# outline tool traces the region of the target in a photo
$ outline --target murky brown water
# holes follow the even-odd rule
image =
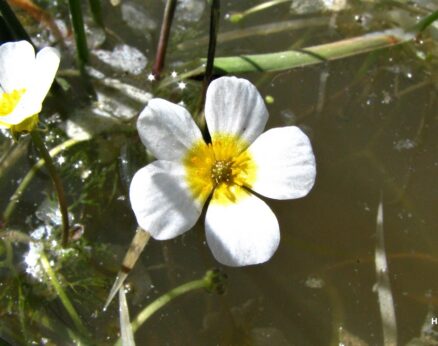
[[[278,251],[267,264],[242,268],[220,267],[228,276],[225,295],[219,295],[196,291],[175,300],[151,317],[135,335],[138,345],[383,345],[382,323],[375,283],[376,218],[379,201],[383,201],[385,247],[396,317],[399,344],[405,344],[417,337],[418,346],[438,343],[430,318],[437,316],[438,273],[438,231],[437,196],[438,153],[437,46],[438,27],[424,34],[421,41],[327,63],[287,71],[242,75],[257,85],[261,94],[275,99],[268,107],[270,117],[268,128],[294,124],[304,130],[311,139],[317,162],[317,182],[308,197],[290,201],[268,201],[279,220],[282,238]],[[85,226],[85,235],[74,246],[74,256],[62,258],[46,249],[70,297],[97,344],[112,344],[117,338],[119,318],[116,301],[105,314],[100,311],[136,228],[126,192],[130,177],[147,159],[130,119],[115,125],[111,123],[91,141],[79,144],[62,155],[66,161],[57,161],[66,184],[75,221]],[[253,26],[302,18],[309,20],[322,17],[321,22],[264,36],[256,35],[221,43],[217,46],[217,56],[270,52],[320,44],[400,25],[406,25],[438,8],[433,1],[420,1],[407,5],[352,4],[338,13],[326,11],[300,15],[289,12],[290,4],[285,3],[249,16],[237,25],[225,20],[227,13],[247,9],[260,1],[222,1],[220,32],[234,30],[251,31]],[[75,328],[50,287],[31,276],[25,257],[29,249],[27,244],[12,245],[14,272],[6,266],[0,267],[0,336],[13,345],[34,339],[40,345],[45,337],[50,344],[67,344],[64,327]],[[193,230],[173,240],[162,242],[151,240],[128,279],[131,289],[127,297],[132,317],[155,298],[176,286],[203,276],[206,270],[220,266],[213,258],[205,242],[203,216]],[[138,1],[122,1],[122,8],[104,4],[104,21],[111,30],[99,49],[110,50],[121,42],[138,49],[148,62],[138,75],[111,69],[92,56],[92,65],[110,76],[153,93],[158,83],[146,80],[153,61],[163,7],[163,3]],[[194,1],[195,9],[177,12],[167,56],[167,72],[185,73],[182,64],[206,55],[206,46],[200,39],[208,33],[209,6],[203,1]],[[10,228],[29,234],[53,221],[53,217],[44,217],[54,206],[50,182],[44,173],[38,173],[18,203],[10,222]],[[11,140],[2,135],[1,208],[5,208],[18,182],[35,161],[35,153],[31,146],[21,145],[15,161],[3,155],[11,145]],[[159,96],[194,107],[192,96],[200,91],[200,82],[188,81],[185,89],[179,88],[176,80],[171,86],[156,92]],[[99,88],[128,104],[128,118],[144,108],[141,102],[120,98],[120,93]],[[77,107],[70,101],[68,116],[85,115],[92,127],[97,127],[90,109]],[[53,97],[47,104],[46,118],[55,112],[57,101]],[[198,39],[201,43],[191,48],[178,49],[179,44]],[[63,130],[51,130],[60,136],[52,142],[60,143],[65,136]],[[67,61],[59,74],[69,80]],[[110,104],[108,110],[116,115],[124,112]],[[40,206],[51,195],[51,209]],[[133,11],[149,17],[132,20]],[[49,126],[63,128],[63,120]],[[4,241],[0,249],[7,249]],[[43,323],[43,317],[52,322]]]

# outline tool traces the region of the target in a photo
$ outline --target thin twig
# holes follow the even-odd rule
[[[147,244],[150,238],[150,233],[145,231],[138,226],[136,233],[124,258],[122,263],[121,268],[111,289],[108,297],[103,309],[105,311],[118,291],[120,290],[125,280],[137,261],[144,248]]]
[[[159,79],[164,65],[165,58],[168,41],[173,18],[177,2],[176,0],[168,0],[165,9],[160,34],[155,61],[154,66],[153,64],[152,72],[156,79]]]

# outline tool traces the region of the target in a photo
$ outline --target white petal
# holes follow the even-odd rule
[[[276,217],[269,207],[261,200],[257,197],[247,192],[247,196],[241,198],[235,203],[229,204],[211,203],[208,207],[206,215],[206,238],[209,246],[216,260],[225,265],[232,266],[240,266],[251,265],[265,262],[269,260],[277,249],[280,239],[279,226]]]
[[[208,88],[206,98],[205,113],[207,125],[213,140],[216,133],[225,134],[233,134],[246,141],[250,144],[262,133],[268,119],[268,113],[263,100],[255,86],[245,79],[239,79],[235,77],[223,77],[213,81]]]
[[[0,84],[3,90],[8,93],[18,89],[26,88],[29,82],[29,78],[34,73],[35,65],[35,52],[33,47],[28,41],[20,41],[18,42],[8,42],[0,46]]]
[[[31,116],[40,112],[45,97],[52,84],[58,68],[60,60],[59,54],[57,50],[50,47],[45,47],[37,55],[36,60],[34,56],[30,62],[22,61],[22,70],[27,72],[27,76],[20,76],[18,71],[18,82],[14,80],[12,73],[16,66],[12,62],[12,70],[5,75],[7,80],[6,85],[12,87],[11,91],[16,89],[27,88],[13,111],[9,115],[2,116],[1,121],[8,124],[15,125],[20,123]],[[32,46],[26,41],[21,41],[13,45],[9,44],[4,50],[5,54],[9,54],[4,59],[10,59],[15,58],[12,52],[20,52],[24,49],[24,54],[31,47],[33,56],[34,55]],[[8,68],[7,63],[3,61],[4,65],[0,63],[0,75],[3,67]],[[1,54],[1,49],[4,45],[0,47],[0,56]],[[24,81],[19,81],[21,77]],[[27,67],[31,67],[30,71]],[[11,78],[10,82],[7,78]]]
[[[48,92],[53,82],[60,63],[60,56],[58,50],[54,48],[50,47],[46,47],[39,51],[36,56],[36,60],[35,71],[33,71],[33,82],[31,86],[29,86],[29,93],[33,99],[33,102],[37,102],[42,103]]]
[[[161,240],[174,238],[190,229],[196,222],[200,215],[203,203],[195,202],[185,182],[185,172],[184,167],[174,162],[164,161],[159,160],[154,162],[139,170],[134,176],[130,186],[130,199],[132,208],[136,216],[138,224],[155,238]]]
[[[189,113],[185,108],[162,99],[152,99],[141,113],[137,122],[137,128],[141,139],[143,143],[153,154],[157,158],[163,160],[177,160],[183,157],[187,151],[192,147],[193,143],[202,140],[202,135]]]
[[[17,125],[21,123],[25,120],[37,114],[41,111],[42,105],[24,101],[19,103],[16,107],[13,112],[7,115],[0,118],[0,122],[10,125]]]
[[[275,199],[292,199],[305,196],[311,189],[314,184],[316,173],[316,168],[315,159],[309,139],[298,127],[292,126],[287,127],[275,128],[264,133],[247,149],[254,160],[257,167],[255,183],[252,185],[251,189],[267,197]]]

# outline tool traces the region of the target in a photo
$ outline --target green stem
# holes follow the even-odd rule
[[[163,295],[158,298],[147,306],[141,311],[131,323],[131,327],[134,334],[156,311],[157,311],[170,302],[174,299],[182,295],[191,291],[204,288],[205,289],[209,289],[214,283],[214,279],[211,272],[209,270],[204,277],[200,279],[189,282],[179,286],[169,291]],[[116,345],[121,345],[121,338],[116,343]]]
[[[102,28],[104,28],[104,25],[102,17],[102,9],[100,0],[89,0],[89,2],[91,13],[96,24],[100,26]]]
[[[204,90],[206,90],[212,78],[216,47],[218,31],[219,27],[220,9],[220,0],[213,0],[211,7],[210,24],[210,29],[208,50],[207,57],[206,69],[204,77]],[[203,94],[203,100],[205,97],[205,91]]]
[[[201,279],[195,280],[184,284],[173,289],[163,295],[150,304],[139,313],[135,319],[131,322],[133,332],[135,333],[141,325],[145,323],[147,319],[154,314],[154,313],[174,299],[182,295],[191,291],[203,288],[207,288],[210,284],[203,278]]]
[[[220,8],[220,0],[213,0],[211,6],[210,25],[209,42],[207,56],[207,60],[202,89],[201,97],[198,109],[199,109],[198,113],[203,114],[202,110],[204,107],[205,98],[207,89],[212,79],[214,63],[216,47],[218,31],[219,30]],[[199,120],[200,125],[203,130],[204,135],[207,136],[206,132],[206,126],[204,117],[202,116]]]
[[[88,61],[88,49],[84,26],[82,11],[81,6],[81,1],[75,0],[69,0],[69,6],[72,23],[77,49],[79,64],[81,71],[83,70],[84,66]]]
[[[414,26],[413,31],[417,33],[417,34],[421,34],[427,27],[431,25],[434,21],[438,20],[438,10],[436,11],[435,11],[431,14],[423,19],[416,25]]]
[[[30,341],[29,334],[27,328],[25,309],[25,298],[23,293],[21,281],[20,283],[19,279],[17,280],[18,286],[18,312],[20,324],[20,329],[26,344],[30,344],[29,339]]]
[[[71,302],[70,301],[67,295],[63,289],[50,265],[45,253],[42,250],[40,253],[40,261],[43,268],[48,277],[50,282],[55,290],[61,301],[63,305],[73,322],[75,326],[82,335],[88,335],[88,332],[82,323],[80,318]]]
[[[9,268],[11,270],[15,273],[15,267],[13,264],[13,249],[10,241],[3,239],[0,238],[0,240],[4,245],[5,256],[4,260],[0,260],[0,268],[5,267]]]
[[[44,166],[45,160],[42,158],[32,166],[32,167],[26,175],[21,181],[19,185],[10,199],[8,204],[3,214],[3,222],[8,223],[20,197],[28,186],[34,177],[37,172]],[[68,148],[77,144],[82,140],[70,139],[66,141],[51,149],[49,152],[51,159]]]
[[[67,246],[69,233],[69,227],[68,212],[63,185],[54,165],[52,158],[50,154],[45,146],[42,138],[37,130],[31,131],[31,136],[43,159],[51,177],[57,194],[59,206],[62,218],[62,226],[63,230],[62,245],[63,247]]]
[[[31,39],[24,28],[21,24],[8,4],[7,0],[0,0],[0,12],[8,27],[13,37],[17,40],[25,40],[33,44]]]
[[[153,75],[159,80],[164,64],[165,56],[169,37],[170,31],[171,26],[177,2],[176,0],[167,0],[162,23],[155,61],[152,70]]]

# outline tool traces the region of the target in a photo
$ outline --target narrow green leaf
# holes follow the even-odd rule
[[[92,16],[96,24],[103,28],[104,26],[102,14],[102,8],[100,0],[89,0],[89,3]]]
[[[436,11],[435,11],[430,15],[423,19],[414,27],[414,31],[417,31],[419,35],[422,31],[423,31],[435,21],[438,20],[438,10]]]
[[[88,61],[88,49],[86,37],[81,6],[81,2],[74,0],[69,0],[69,7],[72,23],[76,43],[79,62],[81,66],[79,67],[83,68]]]
[[[414,38],[413,34],[407,33],[400,29],[395,29],[376,33],[372,33],[357,37],[302,49],[265,54],[249,55],[245,55],[233,57],[216,57],[214,64],[214,69],[216,73],[225,73],[229,74],[253,72],[280,71],[344,58],[393,46],[404,43]]]

